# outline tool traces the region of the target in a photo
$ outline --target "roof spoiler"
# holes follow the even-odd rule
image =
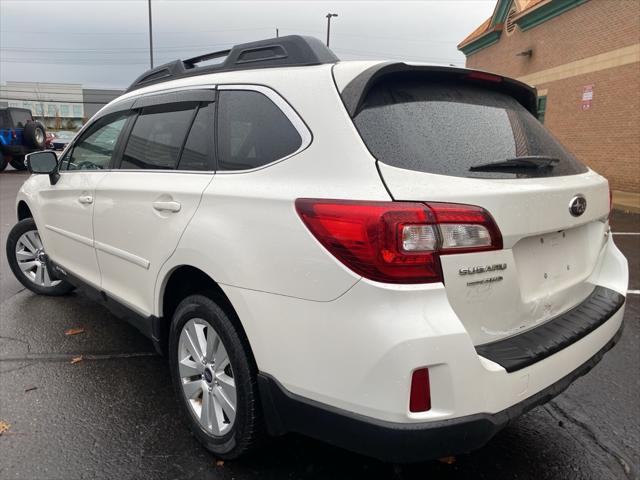
[[[128,88],[125,93],[150,85],[189,76],[226,71],[276,67],[304,66],[334,63],[339,60],[337,56],[317,38],[297,35],[290,35],[237,45],[229,49],[205,54],[184,60],[176,60],[146,71],[135,80]],[[220,58],[226,58],[223,62],[217,64],[205,66],[198,66],[198,64]]]
[[[382,80],[391,76],[403,76],[409,74],[420,74],[431,79],[477,82],[486,88],[506,93],[516,99],[525,108],[534,115],[537,115],[537,92],[535,88],[516,80],[491,73],[454,67],[411,65],[399,62],[384,62],[368,68],[348,83],[341,93],[342,100],[349,114],[353,118],[358,114],[367,95],[371,88]]]

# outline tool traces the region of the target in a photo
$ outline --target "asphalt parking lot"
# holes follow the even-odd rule
[[[382,463],[295,435],[271,440],[260,452],[250,458],[232,462],[218,462],[198,444],[177,415],[177,406],[165,361],[154,353],[152,345],[133,328],[112,316],[108,311],[78,294],[60,298],[41,297],[23,289],[11,274],[4,253],[6,237],[15,220],[14,198],[26,174],[9,170],[0,174],[0,371],[0,421],[10,426],[0,437],[0,478],[5,479],[192,479],[383,479],[485,478],[490,479],[547,479],[556,478],[603,479],[638,478],[640,462],[640,294],[628,294],[625,319],[626,327],[619,344],[587,375],[550,403],[537,408],[511,424],[482,449],[446,463],[439,461],[403,466]],[[629,289],[640,291],[640,216],[615,212],[612,223],[616,241],[629,260],[631,275]],[[86,332],[73,336],[63,334],[69,328],[83,328]],[[71,363],[72,358],[82,355],[83,361]]]

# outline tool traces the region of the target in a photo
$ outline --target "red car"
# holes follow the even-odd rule
[[[45,145],[45,150],[49,150],[53,149],[53,140],[56,138],[55,134],[50,132],[46,132]]]

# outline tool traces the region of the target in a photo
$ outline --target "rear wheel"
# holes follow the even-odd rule
[[[17,279],[28,289],[38,294],[54,296],[64,295],[73,289],[73,286],[63,280],[58,279],[50,270],[47,261],[47,257],[35,223],[31,217],[20,221],[11,230],[8,237],[6,247],[7,258],[11,269]]]
[[[221,458],[230,459],[236,458],[252,448],[261,434],[261,426],[255,370],[248,349],[226,312],[212,300],[202,295],[193,295],[186,298],[179,304],[173,317],[170,333],[169,346],[170,367],[173,381],[182,411],[194,435],[206,448]]]

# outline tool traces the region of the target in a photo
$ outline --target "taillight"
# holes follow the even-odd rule
[[[472,252],[502,249],[501,235],[490,214],[480,207],[465,205],[437,203],[383,202],[371,202],[313,199],[298,199],[295,204],[298,214],[311,232],[326,249],[355,273],[378,282],[408,284],[442,282],[443,278],[439,258],[442,254]]]

